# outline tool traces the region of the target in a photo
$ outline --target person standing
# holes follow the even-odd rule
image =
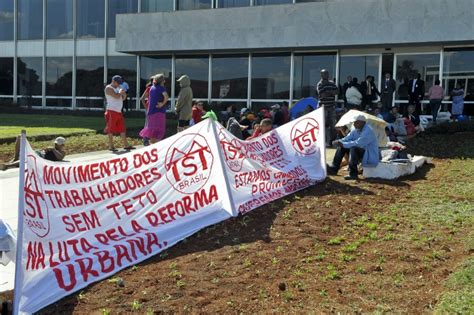
[[[385,73],[385,78],[382,84],[382,97],[383,110],[388,112],[391,108],[393,103],[393,96],[396,89],[396,83],[394,79],[392,78],[390,73]]]
[[[409,104],[415,105],[416,113],[420,115],[421,109],[421,101],[423,100],[425,92],[425,83],[421,78],[421,76],[418,72],[417,77],[409,81]],[[406,108],[402,108],[402,113],[404,113]]]
[[[192,117],[192,106],[193,92],[191,88],[191,82],[190,78],[186,75],[182,75],[177,81],[180,85],[181,88],[178,97],[176,104],[175,110],[178,116],[178,127],[177,131],[180,132],[188,128],[190,121]]]
[[[165,79],[164,74],[157,74],[153,79],[153,84],[150,89],[149,94],[149,99],[145,127],[140,132],[140,136],[145,139],[148,138],[151,144],[158,142],[165,136],[166,126],[166,105],[169,98],[166,90],[164,86],[165,84]]]
[[[347,90],[352,86],[353,82],[353,78],[350,74],[348,77],[347,75],[347,81],[343,84],[342,91],[342,96],[343,94],[345,104],[347,104],[346,93]]]
[[[129,111],[129,101],[128,97],[129,91],[129,86],[127,82],[122,78],[123,81],[121,85],[120,86],[125,92],[127,96],[124,100],[123,111]]]
[[[148,110],[149,106],[149,94],[150,90],[153,85],[154,77],[150,77],[149,83],[147,83],[145,87],[145,91],[143,93],[140,98],[140,100],[142,104],[145,109],[145,118],[146,118],[146,114]],[[143,142],[144,146],[148,146],[150,144],[149,139],[148,137],[143,137]],[[146,126],[146,120],[145,121],[145,128]]]
[[[346,91],[346,96],[345,94],[346,99],[347,107],[348,110],[353,109],[361,110],[361,105],[363,96],[362,95],[357,88],[355,84],[357,84],[357,78],[353,78],[353,83]]]
[[[118,151],[114,148],[113,141],[113,134],[120,134],[123,144],[125,150],[130,150],[135,148],[129,145],[126,136],[126,130],[124,118],[122,114],[123,102],[127,96],[124,89],[120,88],[120,86],[123,82],[122,78],[118,75],[114,75],[112,79],[111,83],[105,87],[106,107],[105,116],[106,126],[104,130],[108,137],[108,149],[113,152]]]
[[[337,85],[333,82],[329,80],[329,71],[323,68],[320,73],[321,79],[316,86],[316,91],[319,101],[319,105],[324,107],[325,114],[326,134],[326,145],[330,146],[331,141],[335,139],[336,135],[335,125],[336,121],[335,98],[338,93],[338,89]]]
[[[376,100],[377,99],[377,95],[380,94],[378,90],[373,81],[374,77],[370,75],[366,76],[366,80],[361,83],[361,87],[363,98],[363,106],[367,109],[372,107],[372,101]]]
[[[454,119],[457,119],[457,117],[463,114],[464,108],[464,90],[460,82],[457,82],[456,87],[451,91],[452,103],[452,108],[451,112]]]
[[[437,79],[434,85],[429,89],[428,94],[429,99],[430,103],[430,108],[433,119],[433,123],[436,124],[437,117],[444,95],[444,91],[442,87],[440,85],[440,81],[441,80]]]

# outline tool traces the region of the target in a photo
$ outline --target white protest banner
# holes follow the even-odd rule
[[[15,289],[15,309],[23,313],[32,313],[92,283],[110,276],[122,269],[151,257],[205,227],[250,211],[264,204],[324,180],[326,173],[325,162],[323,109],[319,109],[249,142],[238,140],[216,123],[207,120],[154,145],[106,160],[86,163],[55,163],[41,159],[27,144],[25,153],[27,167],[24,184],[23,228],[19,225],[18,230],[23,232],[23,242],[18,244],[20,258]]]
[[[23,313],[32,313],[94,282],[105,278],[128,266],[132,266],[160,252],[201,229],[231,217],[233,207],[230,202],[214,124],[209,120],[154,145],[106,160],[86,163],[54,163],[41,159],[28,144],[26,150],[27,169],[24,188],[24,227],[22,251],[20,287],[14,288],[19,297],[19,304],[16,309]]]
[[[325,147],[324,109],[320,108],[300,118],[290,122],[256,139],[245,141],[240,140],[221,127],[219,131],[219,138],[224,155],[231,193],[236,207],[239,213],[243,214],[267,203],[324,180],[326,176]]]

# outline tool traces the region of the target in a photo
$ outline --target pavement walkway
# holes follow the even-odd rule
[[[14,231],[15,235],[17,231],[18,209],[19,177],[19,169],[11,169],[4,171],[0,171],[0,218],[4,220]],[[117,155],[108,151],[98,151],[96,152],[92,152],[67,156],[67,160],[71,162],[87,162],[111,158],[115,157]],[[15,266],[12,262],[6,266],[0,265],[0,292],[12,290],[14,286],[14,276]],[[331,161],[336,150],[330,148],[326,150],[327,157],[327,161]]]

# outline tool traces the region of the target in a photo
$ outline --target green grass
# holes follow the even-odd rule
[[[11,138],[17,136],[25,128],[27,136],[64,135],[68,135],[78,133],[90,133],[101,132],[105,126],[105,122],[103,117],[85,117],[77,116],[55,115],[40,115],[18,114],[2,114],[0,118],[0,139],[7,138]],[[126,125],[128,129],[137,129],[143,127],[144,123],[144,118],[126,118]]]
[[[0,114],[0,161],[8,161],[13,157],[14,149],[14,139],[19,134],[22,129],[26,130],[28,140],[35,150],[43,149],[52,145],[52,139],[58,136],[63,136],[67,138],[66,147],[67,155],[97,151],[103,150],[107,150],[107,137],[102,133],[106,123],[102,117],[89,117],[58,115],[4,114]],[[129,143],[136,145],[142,144],[142,139],[138,137],[138,131],[144,126],[145,118],[126,118],[127,133]],[[167,119],[167,126],[166,137],[175,134],[177,122],[172,119]],[[121,148],[122,144],[119,137],[114,137],[114,144],[116,148]]]
[[[441,296],[435,310],[434,314],[474,314],[474,257],[472,257],[464,262],[458,271],[452,274],[446,283],[447,290]]]

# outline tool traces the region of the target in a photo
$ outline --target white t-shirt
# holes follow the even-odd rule
[[[107,103],[106,110],[109,110],[117,112],[122,112],[123,102],[122,98],[118,99],[111,96],[106,93],[107,88],[110,87],[117,93],[119,93],[120,88],[114,88],[110,85],[108,85],[105,90],[104,92],[105,94]]]

